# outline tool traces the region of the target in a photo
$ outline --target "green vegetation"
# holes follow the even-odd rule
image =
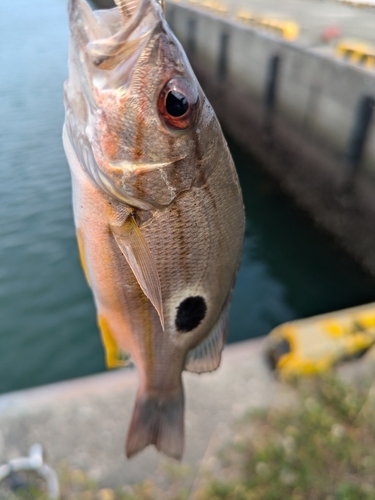
[[[169,464],[163,489],[150,482],[126,487],[118,491],[97,488],[82,471],[72,470],[65,466],[60,471],[62,500],[273,500],[375,500],[375,399],[368,390],[345,384],[331,377],[306,380],[295,383],[301,403],[289,408],[257,412],[247,415],[235,426],[233,442],[219,452],[220,466],[196,479],[189,467]],[[9,499],[44,500],[44,497],[25,491],[16,496],[0,497]]]
[[[303,403],[293,408],[253,413],[240,423],[237,432],[242,437],[221,453],[223,468],[220,473],[224,480],[212,480],[196,498],[200,500],[279,500],[283,499],[300,500],[369,500],[375,498],[375,421],[368,392],[355,387],[350,387],[333,378],[323,378],[296,383]]]

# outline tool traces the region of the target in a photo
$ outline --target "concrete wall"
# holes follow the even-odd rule
[[[184,47],[201,84],[226,131],[277,180],[280,187],[297,202],[300,207],[310,214],[316,224],[332,235],[340,245],[368,271],[375,276],[375,248],[374,244],[375,224],[375,112],[368,122],[367,139],[357,161],[351,160],[347,153],[353,138],[354,122],[358,123],[359,102],[366,103],[366,112],[375,106],[375,74],[292,44],[207,11],[169,1],[167,8],[167,19]],[[279,62],[273,104],[270,98],[266,107],[266,89],[270,89],[270,65],[277,55]]]
[[[218,65],[220,46],[220,38],[224,32],[228,36],[227,81],[232,82],[250,93],[257,99],[261,101],[264,95],[270,58],[278,54],[281,59],[277,97],[277,112],[280,117],[322,142],[336,153],[342,155],[346,152],[359,100],[364,95],[375,96],[375,74],[332,58],[309,51],[238,23],[227,20],[211,13],[174,3],[169,3],[167,9],[167,19],[190,56],[198,55],[201,63],[215,69]],[[362,161],[362,166],[375,175],[375,114],[374,112]],[[194,31],[194,43],[192,48],[192,33]]]

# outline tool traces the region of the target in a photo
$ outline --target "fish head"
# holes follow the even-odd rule
[[[112,196],[134,207],[148,210],[167,206],[183,191],[205,181],[213,167],[208,159],[222,137],[215,115],[197,81],[182,47],[170,29],[165,19],[163,6],[156,0],[117,0],[118,8],[93,12],[84,0],[70,0],[69,11],[71,33],[70,74],[65,90],[68,133],[82,164],[97,184]]]

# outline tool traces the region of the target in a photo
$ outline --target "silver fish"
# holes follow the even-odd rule
[[[181,374],[184,369],[198,373],[215,370],[219,365],[228,325],[228,308],[242,249],[244,229],[244,210],[238,178],[217,118],[198,83],[184,52],[165,20],[163,6],[155,0],[117,0],[117,9],[93,12],[84,0],[69,0],[70,35],[69,78],[65,84],[66,117],[63,135],[64,145],[72,176],[74,216],[82,265],[95,300],[108,366],[116,366],[120,352],[129,352],[139,371],[140,384],[126,444],[128,458],[150,444],[171,457],[180,458],[184,447],[184,400]]]

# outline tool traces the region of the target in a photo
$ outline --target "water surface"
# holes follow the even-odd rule
[[[68,29],[65,0],[15,0],[0,3],[0,107],[1,111],[0,130],[0,392],[8,391],[98,372],[104,370],[103,352],[96,324],[93,302],[79,265],[71,207],[70,176],[61,141],[61,130],[64,116],[62,86],[67,74]],[[238,278],[231,311],[229,342],[266,334],[272,328],[283,321],[375,300],[375,281],[366,277],[355,264],[339,252],[330,239],[320,234],[305,215],[295,209],[253,162],[232,143],[230,143],[242,183],[247,214],[246,238],[242,264]]]

